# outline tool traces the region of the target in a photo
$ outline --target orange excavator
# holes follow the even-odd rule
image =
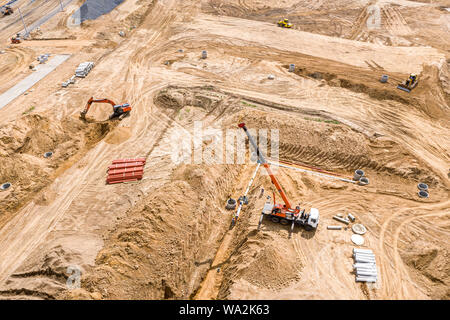
[[[80,112],[80,118],[84,120],[86,120],[86,115],[89,110],[93,102],[100,103],[109,103],[113,108],[113,112],[109,117],[110,120],[115,118],[119,118],[121,121],[124,117],[128,116],[131,111],[132,107],[127,103],[121,105],[117,105],[116,103],[111,100],[106,98],[100,99],[94,99],[92,96],[88,101],[86,105],[84,110]]]
[[[289,236],[291,236],[295,224],[304,226],[306,230],[312,230],[317,228],[319,220],[319,210],[315,208],[311,208],[310,213],[305,213],[305,208],[301,211],[299,206],[292,208],[291,204],[281,186],[271,170],[269,164],[264,157],[253,138],[248,131],[244,123],[240,123],[238,126],[243,129],[248,137],[250,143],[253,147],[256,153],[258,160],[258,162],[264,166],[271,180],[284,202],[284,204],[279,204],[275,203],[275,195],[273,205],[270,201],[265,203],[259,220],[258,231],[265,216],[269,218],[274,222],[278,223],[279,222],[284,225],[291,223],[291,226]]]

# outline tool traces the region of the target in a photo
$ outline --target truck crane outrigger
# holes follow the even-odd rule
[[[274,199],[274,203],[266,202],[263,208],[258,225],[258,231],[265,216],[269,217],[274,222],[279,222],[284,225],[291,223],[291,229],[290,227],[289,238],[291,235],[295,224],[304,226],[306,230],[312,230],[317,228],[319,220],[319,210],[315,208],[311,208],[310,213],[305,213],[305,209],[300,210],[300,206],[292,207],[290,202],[278,181],[272,172],[268,163],[259,149],[253,138],[248,131],[244,123],[240,123],[238,126],[243,129],[248,137],[250,143],[256,152],[258,162],[262,164],[266,170],[271,180],[284,202],[284,204],[279,204],[275,203],[275,197]]]

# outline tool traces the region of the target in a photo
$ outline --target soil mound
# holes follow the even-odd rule
[[[23,205],[59,174],[63,172],[57,168],[67,167],[75,155],[80,156],[104,137],[112,127],[109,123],[83,123],[77,119],[67,118],[60,122],[51,120],[46,117],[36,114],[28,114],[13,122],[0,126],[0,160],[2,164],[0,168],[0,183],[11,182],[13,186],[6,191],[0,193],[0,208],[2,212],[12,213]],[[44,158],[44,152],[53,152],[52,158]],[[0,215],[0,223],[8,217]]]

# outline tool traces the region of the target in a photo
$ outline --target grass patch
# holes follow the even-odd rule
[[[257,108],[257,106],[253,104],[249,103],[245,101],[241,101],[241,103],[245,105],[250,107]]]
[[[340,124],[340,122],[336,120],[332,120],[316,118],[305,118],[303,119],[317,122],[322,122],[332,124]]]
[[[30,107],[28,110],[27,110],[22,113],[22,115],[26,115],[32,112],[35,108],[35,106]]]

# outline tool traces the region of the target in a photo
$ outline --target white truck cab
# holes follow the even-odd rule
[[[315,229],[317,228],[319,221],[319,210],[316,208],[312,208],[311,207],[310,212],[307,222],[308,225]]]
[[[272,212],[274,205],[269,201],[265,203],[263,208],[262,213],[267,214],[265,215],[270,215]]]

